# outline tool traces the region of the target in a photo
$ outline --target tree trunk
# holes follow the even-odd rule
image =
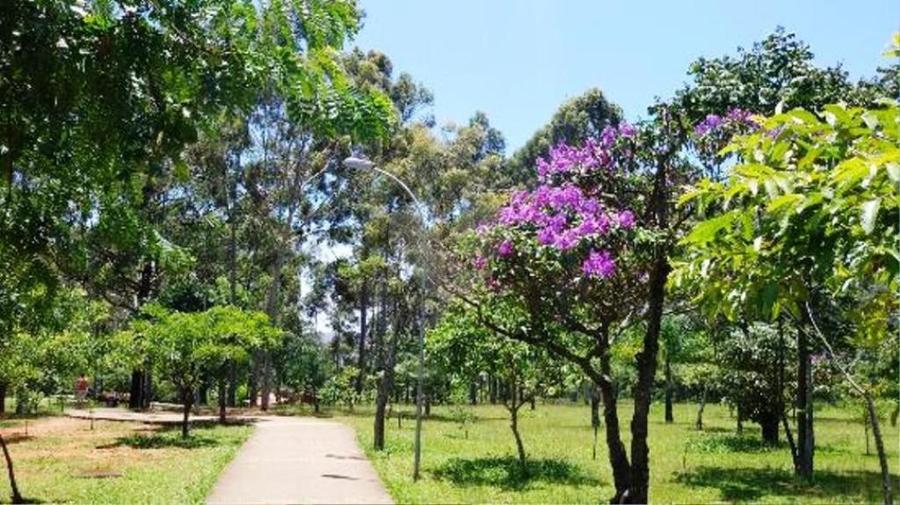
[[[489,400],[492,405],[495,405],[497,402],[497,385],[496,380],[493,376],[489,376],[488,381],[489,379]]]
[[[523,442],[518,427],[518,412],[521,405],[518,394],[518,389],[514,380],[511,380],[509,386],[509,397],[507,405],[510,415],[510,427],[513,433],[515,439],[517,450],[518,461],[523,470],[526,468],[526,455]]]
[[[144,379],[142,370],[136,369],[132,371],[131,380],[129,402],[129,408],[133,410],[139,410],[143,408]]]
[[[24,503],[24,499],[20,493],[16,482],[13,464],[8,448],[1,434],[0,435],[0,448],[2,448],[8,471],[8,477],[11,489],[11,502],[14,504],[20,504]]]
[[[150,408],[152,397],[152,382],[151,365],[149,360],[145,366],[145,370],[143,373],[143,383],[141,397],[142,402],[141,409],[146,410]]]
[[[797,332],[798,372],[798,383],[796,403],[797,415],[798,474],[807,479],[811,479],[813,474],[814,446],[813,421],[812,378],[811,356],[807,333],[801,330]]]
[[[248,382],[249,407],[258,407],[259,384],[259,380],[261,368],[262,355],[262,351],[254,351],[253,361]]]
[[[386,414],[387,398],[383,391],[385,386],[379,385],[376,395],[376,408],[374,422],[374,448],[376,451],[380,451],[384,449],[385,441],[385,418]]]
[[[225,424],[227,413],[226,408],[227,404],[226,391],[227,388],[226,383],[226,371],[223,370],[218,380],[218,395],[219,417],[220,423]],[[227,368],[226,364],[225,368]]]
[[[763,442],[769,445],[777,445],[779,438],[779,424],[780,420],[778,414],[773,412],[768,415],[760,419],[761,434]]]
[[[355,385],[355,390],[358,395],[362,393],[365,375],[365,344],[367,333],[368,301],[368,290],[367,283],[363,282],[360,292],[360,319],[358,343],[358,356],[357,360],[358,374]]]
[[[665,362],[665,379],[666,383],[665,398],[665,423],[674,423],[673,408],[673,383],[669,353],[666,351]]]
[[[884,446],[875,404],[871,396],[866,393],[865,400],[873,435],[878,455],[882,479],[883,499],[884,505],[893,505],[891,476],[889,471],[888,462]]]
[[[183,409],[182,432],[182,438],[188,438],[189,434],[189,417],[193,399],[193,395],[192,391],[187,390],[182,392]]]
[[[792,462],[796,473],[798,472],[799,462],[798,452],[786,413],[782,412],[781,416],[782,426],[785,432],[785,437],[788,442],[792,458]]]
[[[626,501],[633,503],[648,503],[650,478],[648,436],[648,418],[652,394],[653,381],[656,372],[658,347],[666,282],[670,268],[665,249],[656,253],[656,258],[650,274],[647,325],[642,351],[637,355],[638,375],[634,390],[634,412],[631,424],[632,439],[631,446],[631,483]]]
[[[208,380],[204,380],[198,389],[197,402],[198,405],[208,405],[209,395],[209,388],[210,386]]]
[[[469,403],[472,405],[476,405],[478,401],[477,394],[478,393],[477,388],[477,384],[473,379],[469,386]]]
[[[695,422],[695,426],[698,431],[703,431],[703,413],[705,408],[706,398],[706,390],[707,389],[703,388],[700,399],[698,407],[696,420]]]
[[[287,244],[282,244],[277,251],[271,273],[272,279],[266,298],[266,313],[269,317],[270,321],[273,326],[278,326],[280,323],[280,314],[279,305],[282,283],[282,271],[285,259],[284,252],[288,246]],[[260,408],[264,411],[268,411],[272,383],[271,356],[269,350],[265,350],[261,353],[262,357],[261,376],[261,393]]]
[[[599,408],[601,399],[597,384],[591,383],[590,396],[591,423],[593,434],[593,438],[592,459],[596,460],[597,455],[598,433],[600,424],[600,417]]]
[[[7,383],[0,383],[0,417],[6,412]]]
[[[608,379],[598,381],[604,408],[604,419],[606,430],[606,441],[609,452],[609,460],[612,467],[615,491],[615,495],[610,499],[610,503],[618,503],[622,501],[631,486],[631,468],[625,446],[621,439],[617,407],[617,401],[614,383],[610,382],[611,373],[609,356],[607,351],[600,357],[602,377]]]

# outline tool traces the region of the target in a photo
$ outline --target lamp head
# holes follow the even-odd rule
[[[343,165],[348,168],[353,169],[359,169],[366,170],[371,169],[374,165],[374,163],[368,160],[361,158],[351,156],[343,160]]]

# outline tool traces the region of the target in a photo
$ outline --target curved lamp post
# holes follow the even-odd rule
[[[416,423],[414,443],[414,463],[413,480],[418,481],[420,474],[422,416],[423,410],[423,385],[425,352],[424,347],[424,330],[425,322],[424,303],[420,301],[419,308],[418,361],[416,407]],[[372,161],[355,157],[348,157],[343,162],[344,166],[351,169],[372,170],[389,178],[401,186],[413,201],[423,226],[427,226],[427,217],[421,203],[405,183],[393,174],[377,167]],[[420,277],[421,289],[423,300],[426,287],[426,277],[423,271]],[[420,253],[424,253],[421,236],[416,236]]]

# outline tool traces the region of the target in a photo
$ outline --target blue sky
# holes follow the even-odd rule
[[[522,145],[536,129],[545,123],[562,101],[594,86],[602,88],[609,99],[621,105],[630,119],[637,119],[656,96],[666,97],[686,79],[687,65],[697,57],[733,54],[737,46],[749,46],[781,25],[810,44],[820,65],[842,63],[854,78],[873,74],[876,67],[885,63],[881,55],[892,33],[900,28],[900,3],[896,0],[696,0],[643,1],[627,0],[359,0],[366,13],[365,26],[354,42],[361,48],[382,50],[393,60],[395,72],[407,71],[435,93],[434,113],[438,123],[466,121],[475,110],[483,110],[507,138],[508,153]]]

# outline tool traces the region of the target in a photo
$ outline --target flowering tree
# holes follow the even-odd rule
[[[480,272],[488,305],[516,307],[525,317],[512,319],[495,316],[503,311],[486,309],[480,300],[468,299],[473,306],[479,307],[483,325],[498,333],[542,348],[580,367],[599,387],[603,399],[606,436],[616,492],[613,501],[647,502],[649,476],[647,426],[651,390],[656,368],[660,323],[671,241],[668,232],[669,192],[680,176],[683,164],[677,156],[684,130],[664,115],[656,121],[636,127],[625,123],[605,128],[599,138],[586,140],[582,146],[558,145],[536,165],[539,184],[534,190],[514,192],[493,223],[478,229],[472,266]],[[646,321],[646,335],[637,358],[638,373],[634,390],[635,408],[630,459],[621,438],[616,399],[617,387],[611,373],[610,346],[623,329],[640,320]]]

